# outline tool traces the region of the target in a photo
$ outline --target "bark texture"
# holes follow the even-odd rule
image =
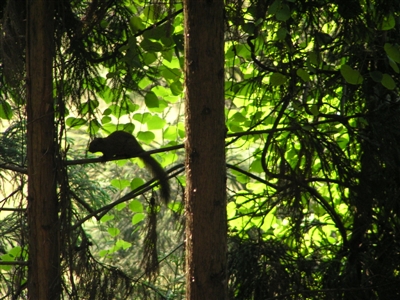
[[[186,265],[187,269],[186,274],[187,286],[186,299],[227,299],[226,260],[226,237],[227,233],[226,212],[226,187],[225,142],[224,94],[224,55],[223,10],[224,4],[222,0],[186,0],[184,4],[185,22],[185,46],[186,114],[186,171],[187,177],[186,198]]]
[[[27,74],[27,115],[28,119],[27,136],[28,170],[28,210],[29,244],[28,293],[29,299],[54,300],[60,299],[60,278],[58,205],[56,192],[55,136],[52,68],[54,51],[53,33],[54,7],[55,0],[34,0],[27,2],[27,43],[26,52]]]

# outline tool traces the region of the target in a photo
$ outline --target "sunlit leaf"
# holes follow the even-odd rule
[[[87,122],[87,120],[83,118],[80,118],[70,117],[66,119],[66,122],[67,126],[72,127],[80,128],[79,127],[86,124]]]
[[[117,240],[119,241],[116,241],[115,245],[119,248],[121,248],[125,250],[130,248],[132,245],[132,244],[126,241],[122,240]]]
[[[117,204],[114,208],[115,209],[119,211],[120,211],[126,207],[128,205],[124,202],[122,203]]]
[[[122,190],[127,187],[130,186],[130,181],[128,180],[118,179],[114,179],[112,180],[111,181],[111,185],[115,187],[120,190]]]
[[[147,143],[149,143],[154,140],[155,136],[153,132],[149,131],[140,131],[137,136],[137,140],[138,139]]]
[[[141,30],[145,28],[145,25],[143,23],[141,18],[136,16],[132,16],[129,21],[129,25],[132,31],[133,32],[137,32],[135,31]]]
[[[147,122],[147,126],[149,130],[154,130],[161,129],[165,126],[166,122],[165,119],[161,118],[157,115],[153,115]]]
[[[143,220],[144,220],[145,216],[143,213],[136,213],[132,218],[131,223],[132,221],[132,225],[136,225],[137,224]]]
[[[117,228],[115,228],[111,227],[107,229],[108,233],[113,237],[117,236],[120,232],[121,231]]]
[[[4,119],[9,120],[12,118],[13,114],[11,107],[6,101],[0,101],[0,118]]]
[[[144,184],[144,180],[142,178],[136,177],[135,178],[131,180],[130,184],[130,188],[133,190],[134,190],[139,187],[143,185]]]
[[[104,223],[108,221],[112,220],[116,217],[113,215],[107,214],[103,216],[100,220],[103,224]]]
[[[264,171],[262,167],[261,161],[260,159],[256,159],[251,163],[250,168],[250,170],[253,172],[260,173],[264,172]]]

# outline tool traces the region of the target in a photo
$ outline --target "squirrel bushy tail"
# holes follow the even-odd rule
[[[102,152],[105,161],[115,157],[124,157],[129,158],[135,156],[139,156],[148,168],[159,181],[161,186],[161,196],[166,204],[168,203],[170,196],[170,188],[167,174],[158,162],[154,158],[149,155],[143,154],[144,150],[133,135],[124,131],[115,131],[105,138],[97,138],[92,141],[89,146],[89,151],[93,153],[96,152]]]
[[[140,157],[145,164],[148,169],[152,172],[154,177],[155,177],[159,180],[161,188],[160,190],[162,199],[163,199],[166,204],[167,204],[170,198],[170,188],[167,174],[161,166],[152,156],[148,155]]]

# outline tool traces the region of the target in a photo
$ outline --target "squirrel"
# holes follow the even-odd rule
[[[105,138],[95,138],[89,145],[89,151],[93,153],[96,152],[102,152],[104,161],[115,157],[122,157],[129,158],[141,154],[145,152],[132,134],[124,131],[115,131]],[[161,186],[161,195],[165,203],[168,203],[170,196],[170,188],[167,175],[163,168],[161,166],[154,158],[149,155],[144,155],[139,157],[144,163],[147,169],[149,169],[159,181]]]

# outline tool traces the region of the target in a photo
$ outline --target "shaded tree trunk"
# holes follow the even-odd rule
[[[60,266],[58,234],[59,230],[58,215],[58,207],[56,189],[54,130],[54,112],[52,67],[54,51],[53,34],[54,6],[55,0],[36,0],[27,2],[27,48],[26,52],[27,74],[27,115],[28,119],[27,136],[28,170],[28,209],[29,243],[28,292],[29,299],[54,300],[60,298]]]
[[[226,213],[226,187],[225,142],[224,94],[224,53],[223,12],[224,2],[220,0],[211,1],[201,0],[186,0],[184,5],[185,21],[185,46],[186,114],[186,171],[187,177],[186,198],[186,276],[187,286],[186,299],[227,299],[226,260],[226,236],[227,232]]]

